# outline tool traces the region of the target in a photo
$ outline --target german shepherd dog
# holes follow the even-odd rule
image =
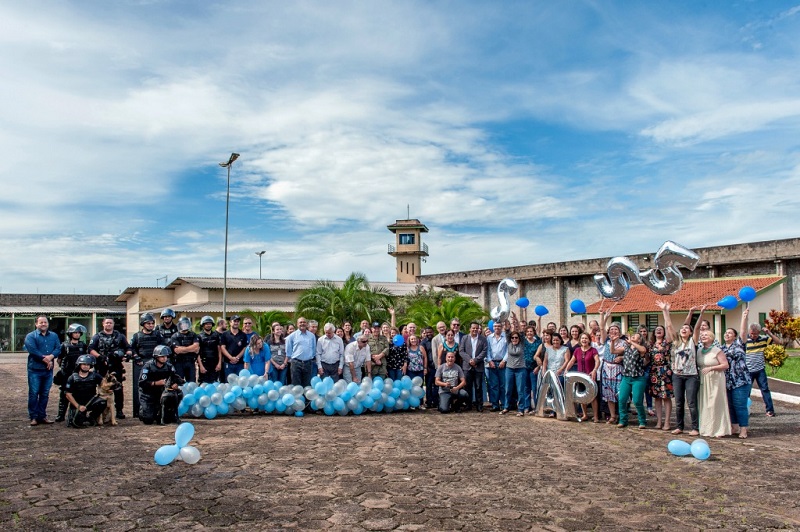
[[[106,407],[97,418],[97,425],[101,426],[105,423],[109,423],[113,426],[117,426],[114,392],[119,389],[121,386],[112,372],[108,371],[98,387],[98,397],[106,401]]]
[[[174,382],[172,376],[166,380],[165,387],[160,399],[160,423],[163,425],[173,423],[180,423],[180,419],[178,415],[178,406],[183,397],[183,392],[179,389],[175,390],[171,388]],[[180,381],[178,384],[182,384]]]

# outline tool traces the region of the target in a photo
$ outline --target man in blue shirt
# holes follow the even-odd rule
[[[501,404],[505,396],[504,375],[504,369],[500,368],[500,364],[507,355],[507,339],[504,329],[504,323],[500,322],[494,322],[494,334],[487,338],[488,346],[488,355],[486,359],[486,369],[489,391],[489,400],[492,406],[491,409],[492,412],[500,411]]]
[[[288,336],[286,340],[286,351],[287,355],[291,361],[291,380],[293,385],[310,386],[313,368],[313,363],[316,353],[316,338],[314,334],[308,330],[308,322],[305,318],[300,317],[297,322],[297,329]]]
[[[28,353],[27,369],[29,390],[28,401],[28,408],[31,426],[36,426],[42,424],[52,425],[53,421],[48,420],[46,413],[50,389],[52,384],[54,360],[60,353],[61,346],[57,334],[48,330],[49,322],[47,316],[41,315],[36,318],[36,329],[27,335],[24,343],[25,349]]]

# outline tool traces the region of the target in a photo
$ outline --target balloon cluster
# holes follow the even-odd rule
[[[253,375],[247,370],[243,370],[237,375],[229,375],[227,383],[188,383],[183,386],[184,397],[179,406],[178,415],[190,414],[195,417],[203,416],[210,419],[244,409],[302,417],[307,406],[314,410],[321,410],[327,415],[346,415],[351,412],[357,416],[368,411],[379,412],[389,412],[419,407],[425,393],[422,387],[422,378],[405,376],[400,380],[365,377],[361,383],[347,382],[341,379],[335,383],[331,377],[313,377],[310,386],[304,388],[298,385],[291,386],[267,380],[262,376]]]
[[[175,444],[162,446],[155,452],[154,459],[159,466],[165,466],[171,463],[176,459],[180,459],[188,464],[196,464],[201,458],[200,451],[195,447],[188,445],[194,435],[195,431],[194,427],[191,423],[183,422],[177,428],[175,434]]]
[[[707,442],[702,439],[696,439],[690,444],[682,440],[675,439],[669,442],[668,445],[668,449],[674,456],[686,456],[690,454],[699,460],[705,460],[709,458],[711,454],[710,448]]]

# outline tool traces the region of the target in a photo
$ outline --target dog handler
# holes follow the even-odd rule
[[[75,428],[82,428],[95,424],[95,420],[105,410],[107,403],[102,399],[95,400],[97,386],[102,382],[102,377],[93,371],[95,358],[89,355],[81,355],[76,362],[77,371],[68,377],[65,387],[65,395],[70,405],[67,417],[67,426]]]
[[[184,381],[176,372],[174,368],[167,360],[171,352],[168,346],[160,345],[153,350],[153,359],[147,362],[143,367],[139,383],[140,405],[139,418],[145,425],[150,425],[156,422],[163,424],[161,416],[161,396],[169,379],[172,383],[171,388],[177,390]]]

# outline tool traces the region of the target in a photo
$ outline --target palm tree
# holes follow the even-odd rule
[[[336,282],[325,280],[319,280],[310,288],[301,293],[296,306],[296,315],[316,320],[322,323],[329,322],[340,325],[346,321],[357,322],[363,319],[370,321],[378,319],[385,319],[387,314],[386,309],[392,306],[395,298],[386,288],[371,288],[365,274],[358,272],[352,272],[340,287]]]
[[[412,321],[420,326],[435,326],[438,321],[449,323],[452,319],[457,318],[463,323],[474,321],[482,322],[488,316],[484,309],[468,296],[456,296],[444,299],[438,305],[427,299],[418,300],[409,306],[405,315],[406,321]]]
[[[277,322],[285,325],[291,321],[290,317],[286,312],[276,310],[263,312],[256,312],[249,309],[245,309],[240,313],[243,315],[247,315],[253,319],[253,328],[259,335],[265,338],[271,333],[271,329],[272,323]]]

